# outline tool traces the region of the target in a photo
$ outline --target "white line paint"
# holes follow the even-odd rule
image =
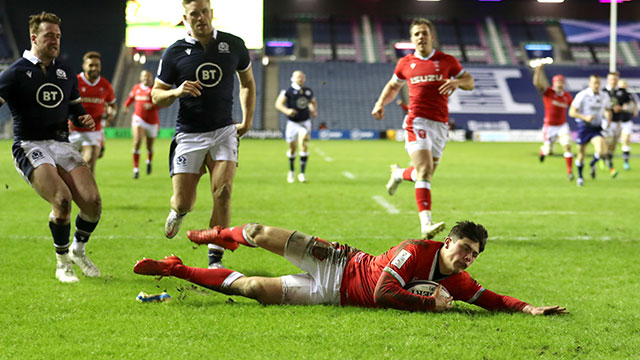
[[[381,196],[373,196],[372,198],[388,212],[386,213],[393,214],[399,214],[400,212],[395,206],[388,202]]]
[[[545,239],[548,240],[552,240],[583,241],[606,241],[617,240],[619,239],[614,239],[608,236],[593,237],[591,236],[571,236],[567,237],[555,237],[552,239]],[[538,241],[545,240],[542,236],[538,237],[526,236],[492,236],[489,240],[504,240],[527,241]],[[635,241],[630,239],[626,239],[629,241]]]
[[[333,162],[333,159],[326,154],[325,152],[318,148],[314,148],[316,153],[322,157],[326,162]]]
[[[345,172],[344,170],[343,175],[349,179],[355,179],[355,175],[350,172],[346,171]]]

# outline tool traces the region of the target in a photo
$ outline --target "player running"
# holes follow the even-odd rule
[[[622,110],[628,114],[624,116],[627,120],[622,119],[621,126],[621,149],[623,154],[624,170],[631,170],[629,159],[630,159],[631,143],[630,139],[633,132],[633,118],[638,116],[640,100],[636,94],[630,92],[633,102],[633,104],[628,108]],[[628,82],[624,79],[620,79],[617,86],[628,91]]]
[[[618,87],[619,77],[619,72],[610,72],[607,76],[607,83],[604,90],[609,96],[611,100],[611,105],[612,117],[610,125],[603,133],[608,150],[608,154],[605,160],[613,177],[617,174],[613,165],[613,156],[618,142],[622,135],[623,127],[632,128],[632,111],[635,105],[634,99],[628,91],[624,88]],[[628,157],[624,157],[624,153],[627,149],[623,143],[624,168],[628,170]]]
[[[143,139],[146,139],[147,158],[146,163],[146,173],[151,175],[152,169],[153,145],[159,129],[158,107],[153,104],[151,94],[154,79],[150,71],[144,69],[140,74],[140,83],[136,84],[131,90],[123,106],[123,113],[128,116],[130,104],[135,101],[134,112],[131,123],[133,138],[133,178],[138,180],[139,174],[139,168],[140,148]]]
[[[578,136],[576,142],[578,145],[578,152],[576,160],[576,165],[578,172],[577,186],[584,186],[583,174],[584,160],[586,156],[586,148],[589,143],[593,145],[595,150],[593,158],[590,163],[590,174],[593,179],[596,175],[596,170],[595,165],[601,157],[606,157],[607,153],[607,146],[602,136],[602,129],[608,127],[611,118],[610,101],[609,95],[605,92],[600,90],[601,82],[600,76],[592,74],[589,78],[589,87],[581,91],[577,94],[570,107],[569,111],[569,115],[575,118],[578,128]]]
[[[81,152],[84,159],[90,167],[91,171],[95,173],[95,167],[97,160],[100,156],[104,140],[104,132],[102,118],[106,115],[106,123],[111,123],[116,112],[116,98],[110,82],[100,75],[101,71],[101,54],[94,51],[89,51],[83,57],[83,72],[77,75],[80,94],[82,98],[82,105],[85,109],[95,120],[96,124],[95,129],[91,130],[81,127],[77,127],[71,124],[71,133],[68,140],[77,147]]]
[[[390,195],[394,194],[399,184],[404,180],[414,182],[416,203],[418,208],[423,238],[431,238],[446,227],[444,222],[432,223],[431,180],[444,151],[448,133],[448,97],[457,89],[470,90],[474,89],[474,79],[460,64],[454,57],[433,49],[433,34],[431,21],[424,19],[415,19],[410,26],[411,41],[416,47],[415,53],[401,58],[397,63],[394,74],[383,90],[372,111],[373,117],[379,120],[384,117],[384,106],[392,101],[406,82],[409,88],[409,112],[402,123],[405,130],[405,148],[409,154],[413,166],[406,169],[400,168],[396,165],[391,166],[391,177],[387,185],[387,190]]]
[[[350,246],[333,243],[299,232],[256,224],[250,224],[227,229],[217,227],[213,229],[190,231],[188,235],[193,242],[200,244],[212,242],[232,250],[236,249],[240,244],[251,247],[260,247],[283,257],[307,273],[270,278],[264,277],[246,277],[241,273],[228,269],[204,269],[186,266],[174,255],[162,260],[143,259],[135,265],[134,272],[145,275],[174,276],[225,294],[242,296],[254,299],[263,304],[326,305],[389,308],[412,311],[445,311],[451,308],[453,300],[464,301],[494,311],[522,312],[534,315],[567,313],[566,308],[557,306],[536,307],[512,297],[500,295],[482,287],[465,271],[484,249],[488,234],[483,226],[469,221],[456,223],[443,242],[427,240],[406,240],[381,255],[373,256]],[[418,280],[431,280],[440,284],[432,296],[416,295],[404,289],[406,284]],[[440,295],[441,287],[447,289],[452,296],[446,297]]]
[[[171,210],[165,222],[165,237],[171,238],[175,237],[186,214],[192,210],[196,200],[197,186],[204,165],[210,173],[211,190],[214,202],[209,226],[228,226],[230,221],[230,204],[233,181],[238,163],[238,138],[252,128],[256,90],[248,51],[242,39],[231,34],[219,31],[212,26],[213,14],[209,0],[183,0],[184,13],[183,17],[190,30],[186,37],[177,41],[165,50],[152,93],[153,103],[161,107],[168,106],[178,98],[180,104],[175,135],[170,148],[170,168],[173,186],[173,195],[171,199]],[[242,124],[235,124],[232,117],[234,78],[236,72],[240,81],[240,99],[243,116]],[[209,266],[220,267],[223,249],[212,244],[209,254]]]
[[[533,84],[542,96],[545,110],[544,124],[542,129],[543,135],[543,144],[540,149],[539,156],[540,162],[544,162],[545,156],[552,154],[555,142],[559,140],[563,148],[568,177],[569,181],[573,180],[574,176],[572,171],[573,155],[571,151],[571,146],[570,129],[566,119],[567,110],[573,99],[571,95],[565,91],[565,78],[559,74],[552,77],[552,87],[544,87],[544,79],[543,66],[542,64],[535,68],[533,79]]]
[[[83,108],[78,90],[78,81],[71,69],[56,60],[60,52],[61,31],[59,26],[61,19],[53,13],[43,12],[30,16],[29,25],[31,50],[25,50],[22,57],[0,74],[0,105],[8,102],[14,122],[14,141],[12,152],[16,169],[27,183],[44,199],[50,204],[49,226],[54,242],[57,262],[55,276],[60,282],[69,283],[80,281],[73,270],[73,263],[77,264],[87,277],[100,277],[100,271],[85,253],[85,246],[98,223],[101,213],[101,198],[92,173],[80,154],[68,141],[68,119],[70,115],[74,126],[93,130],[95,126],[94,120]],[[72,200],[80,209],[75,221],[75,231],[73,245],[69,243]]]

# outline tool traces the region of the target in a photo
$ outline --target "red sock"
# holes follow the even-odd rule
[[[567,173],[570,174],[572,173],[572,169],[573,157],[565,157],[565,160],[567,168]]]
[[[147,158],[148,162],[151,162],[152,160],[153,154],[152,152],[148,152],[148,156]]]
[[[133,152],[133,162],[134,168],[138,168],[139,166],[139,161],[140,155],[141,154]]]
[[[415,182],[415,180],[412,176],[412,172],[414,171],[415,167],[411,166],[412,167],[406,168],[403,172],[403,180]]]
[[[243,236],[243,231],[244,227],[249,224],[243,224],[245,225],[228,228],[225,228],[220,231],[220,236],[225,240],[232,240],[243,245],[251,247],[256,247],[257,245],[253,243],[249,243]]]
[[[235,272],[232,270],[223,268],[211,269],[191,267],[178,264],[172,268],[171,275],[191,282],[219,292],[225,279]]]
[[[416,181],[415,188],[415,196],[418,209],[419,212],[426,210],[431,210],[431,197],[430,182],[426,181]]]

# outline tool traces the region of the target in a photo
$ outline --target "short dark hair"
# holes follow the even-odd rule
[[[474,242],[479,243],[479,253],[483,252],[484,248],[485,248],[488,236],[488,232],[481,224],[477,224],[471,221],[466,220],[457,222],[455,226],[451,230],[448,236],[455,242],[465,237]]]
[[[617,71],[612,71],[614,72],[609,72],[608,75],[614,75],[618,77],[620,76],[620,73]]]
[[[30,34],[37,34],[39,31],[39,27],[41,23],[46,22],[58,25],[61,23],[61,19],[55,14],[42,11],[41,13],[32,15],[29,18],[29,28]]]
[[[83,61],[86,61],[87,59],[91,59],[95,58],[101,60],[101,55],[99,52],[95,51],[90,51],[86,53],[85,53],[83,57]]]
[[[433,23],[429,20],[425,18],[414,18],[411,23],[410,26],[410,32],[413,27],[417,25],[424,25],[428,26],[430,32],[433,34]]]

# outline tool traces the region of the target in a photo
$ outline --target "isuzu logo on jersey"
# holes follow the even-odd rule
[[[428,74],[430,75],[425,75],[415,76],[410,78],[410,82],[411,84],[415,84],[423,82],[442,81],[443,79],[443,75],[441,74],[433,75],[435,74]]]
[[[306,97],[300,97],[296,100],[296,104],[297,108],[301,109],[305,109],[308,107],[309,101]]]
[[[46,108],[54,108],[58,106],[62,101],[64,97],[63,93],[61,88],[54,84],[50,83],[45,83],[39,87],[36,93],[36,99],[37,103]]]
[[[223,75],[222,70],[219,65],[212,63],[208,62],[200,65],[196,70],[196,78],[203,86],[208,87],[215,87],[221,80]]]

